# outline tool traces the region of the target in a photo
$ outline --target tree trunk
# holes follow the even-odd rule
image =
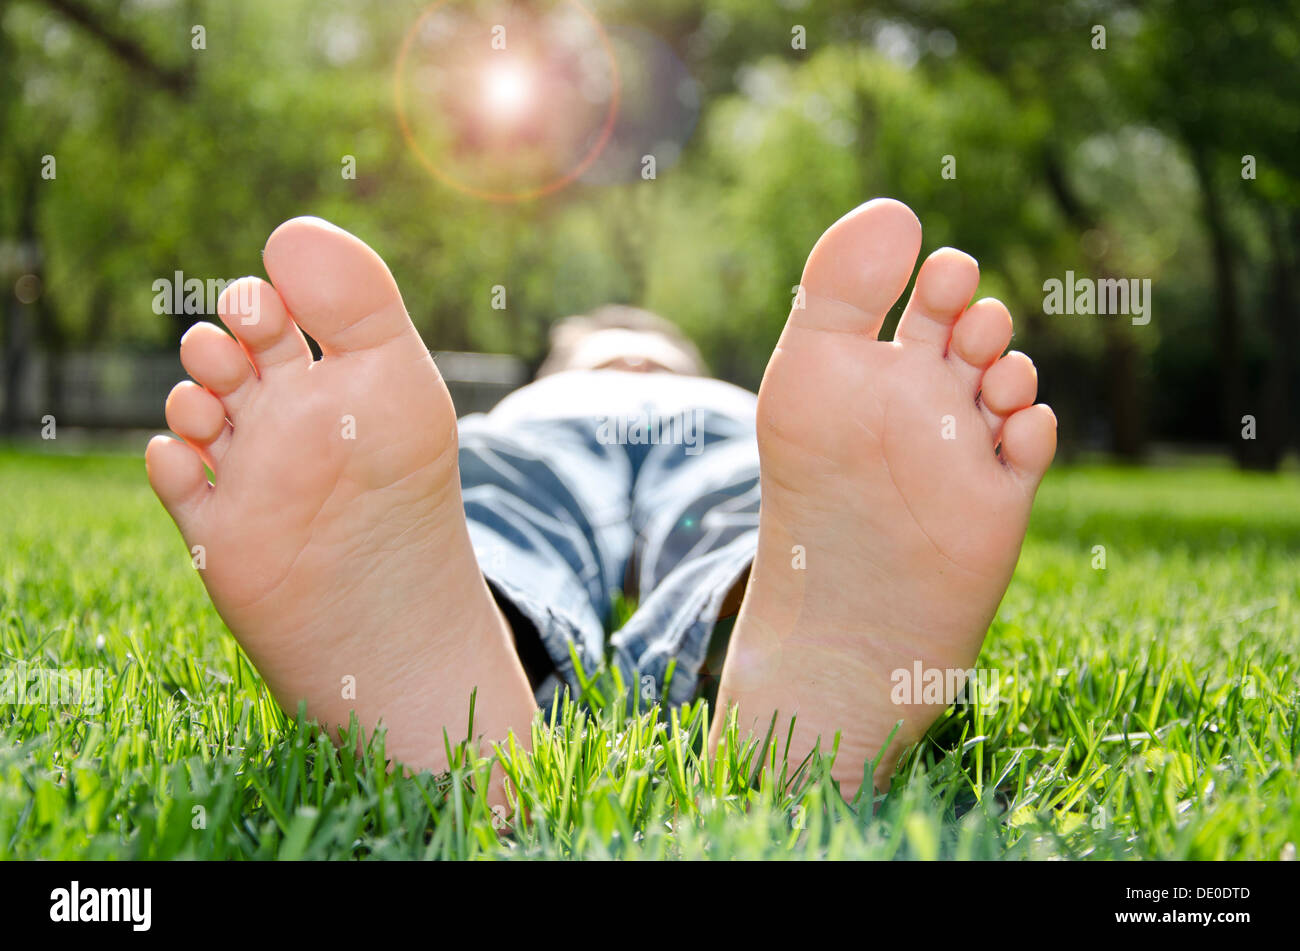
[[[1221,200],[1213,178],[1209,157],[1200,148],[1192,148],[1191,159],[1202,194],[1204,219],[1210,239],[1211,261],[1215,299],[1215,343],[1217,362],[1220,368],[1220,403],[1222,435],[1238,465],[1246,466],[1252,455],[1248,440],[1242,439],[1243,415],[1255,415],[1258,426],[1258,413],[1248,406],[1242,340],[1242,323],[1236,281],[1233,247]]]
[[[1139,355],[1130,332],[1118,318],[1112,317],[1104,321],[1104,368],[1112,438],[1112,448],[1115,455],[1128,462],[1139,462],[1145,454],[1146,442],[1145,412],[1139,380]],[[1103,277],[1112,277],[1109,273],[1103,272]]]
[[[1270,336],[1257,431],[1257,445],[1251,461],[1261,468],[1277,470],[1293,438],[1290,404],[1290,375],[1295,364],[1297,325],[1300,320],[1295,273],[1298,262],[1297,248],[1293,243],[1293,235],[1300,234],[1300,218],[1271,206],[1265,212],[1273,253],[1271,298],[1266,308],[1266,325]]]
[[[1137,462],[1144,456],[1146,445],[1145,415],[1138,373],[1138,352],[1127,325],[1112,316],[1103,323],[1105,389],[1113,453],[1124,461]],[[1079,234],[1098,229],[1100,225],[1077,197],[1068,181],[1062,164],[1057,156],[1049,152],[1044,158],[1044,171],[1049,190],[1066,219]],[[1094,268],[1103,279],[1115,277],[1105,260],[1093,261]]]
[[[29,340],[30,336],[27,307],[10,294],[7,308],[8,316],[4,337],[3,363],[4,379],[4,402],[3,413],[0,417],[0,433],[14,434],[20,426],[21,398],[30,356]]]

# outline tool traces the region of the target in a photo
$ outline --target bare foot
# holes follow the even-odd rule
[[[1046,405],[1033,405],[1037,375],[1028,357],[1014,352],[999,358],[1011,338],[1012,320],[1002,303],[987,298],[967,307],[980,277],[975,260],[954,248],[940,249],[926,259],[893,342],[876,340],[883,318],[907,285],[919,250],[922,230],[911,209],[893,200],[875,200],[840,219],[817,241],[803,273],[804,306],[793,310],[763,379],[757,414],[762,493],[758,550],[720,684],[719,710],[738,704],[741,728],[764,730],[776,710],[782,723],[798,716],[790,758],[797,763],[820,736],[826,752],[836,731],[844,733],[834,775],[850,797],[862,783],[864,763],[877,756],[898,719],[904,723],[876,769],[875,786],[885,788],[901,750],[921,736],[946,703],[894,703],[895,671],[971,669],[1017,561],[1034,494],[1055,452],[1055,416]]]
[[[305,699],[308,713],[326,726],[345,726],[353,709],[367,731],[384,721],[388,754],[414,768],[445,769],[444,727],[454,744],[465,737],[470,691],[477,686],[476,735],[501,741],[510,729],[526,741],[534,704],[507,627],[477,567],[463,514],[457,463],[456,420],[450,396],[409,318],[393,278],[377,254],[359,239],[319,219],[298,218],[279,226],[267,243],[263,261],[273,284],[247,277],[225,290],[217,309],[239,342],[210,323],[194,326],[181,341],[181,361],[199,385],[181,382],[167,399],[167,423],[185,442],[155,436],[145,453],[150,482],[190,546],[214,604],[288,713]],[[318,342],[324,357],[314,363],[302,330]],[[204,461],[215,472],[215,486],[205,478]]]

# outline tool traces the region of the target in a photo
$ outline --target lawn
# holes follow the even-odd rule
[[[903,763],[888,796],[849,804],[837,795],[821,762],[781,765],[779,727],[765,749],[732,742],[714,758],[700,747],[710,712],[703,703],[677,710],[626,710],[609,678],[599,678],[586,702],[540,712],[533,726],[533,753],[500,750],[529,820],[495,812],[472,789],[485,760],[460,747],[450,775],[401,778],[383,769],[382,735],[360,756],[277,709],[211,608],[179,537],[146,486],[141,459],[121,456],[39,456],[0,452],[0,668],[100,671],[104,691],[99,706],[0,701],[0,858],[453,858],[476,857],[1276,858],[1294,854],[1300,833],[1300,475],[1248,476],[1223,469],[1056,469],[1044,484],[1018,571],[986,642],[980,665],[1001,672],[996,704],[953,707]]]

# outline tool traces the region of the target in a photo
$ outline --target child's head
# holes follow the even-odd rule
[[[553,325],[550,334],[550,351],[538,372],[538,377],[566,370],[597,369],[616,369],[644,372],[669,372],[693,376],[707,375],[707,369],[696,347],[669,321],[647,310],[621,305],[605,305],[587,315],[570,316]]]

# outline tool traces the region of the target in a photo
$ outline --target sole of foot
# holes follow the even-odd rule
[[[942,247],[924,261],[892,342],[877,339],[883,321],[908,284],[922,242],[916,215],[900,202],[878,198],[832,224],[816,244],[803,271],[801,299],[792,311],[762,381],[757,414],[762,494],[758,550],[722,675],[717,708],[735,707],[742,731],[765,732],[774,713],[782,740],[792,716],[796,723],[788,759],[796,764],[819,742],[827,753],[837,732],[842,736],[833,774],[849,797],[863,784],[864,764],[880,756],[873,785],[885,789],[901,751],[917,740],[951,700],[897,687],[919,670],[939,672],[946,684],[972,667],[1015,567],[1037,487],[1055,453],[1056,419],[1047,405],[1034,405],[1038,380],[1032,362],[1020,352],[1004,353],[1013,332],[1008,308],[990,297],[971,303],[980,277],[976,260],[958,250]],[[719,716],[711,741],[717,744],[723,724]]]
[[[345,727],[354,711],[367,734],[381,723],[387,727],[386,753],[413,769],[445,769],[444,729],[454,745],[465,738],[471,690],[478,689],[474,733],[484,740],[503,740],[509,730],[526,741],[534,704],[510,634],[477,566],[464,518],[457,465],[456,419],[452,401],[427,349],[409,319],[394,279],[380,257],[357,237],[319,219],[297,218],[282,224],[269,238],[262,258],[271,282],[248,276],[225,288],[217,310],[229,333],[208,322],[191,327],[181,342],[181,362],[195,381],[178,384],[166,403],[167,422],[179,439],[154,437],[145,454],[150,483],[182,534],[214,605],[266,681],[279,704],[292,715],[305,700],[308,715],[331,728]],[[314,361],[304,332],[317,342],[323,357]]]

